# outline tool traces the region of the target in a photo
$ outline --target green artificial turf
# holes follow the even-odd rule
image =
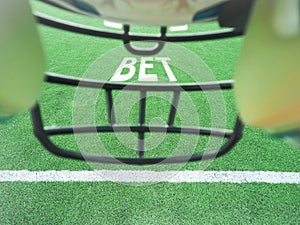
[[[0,186],[2,196],[0,202],[2,207],[0,212],[1,224],[299,224],[300,220],[299,213],[299,185],[242,184],[224,184],[220,183],[204,184],[187,183],[175,184],[160,183],[155,185],[137,186],[129,186],[120,184],[106,183],[5,183]]]
[[[275,184],[229,184],[215,183],[211,184],[193,183],[171,184],[164,183],[141,186],[131,186],[106,182],[98,183],[0,183],[1,205],[0,224],[173,224],[300,224],[299,203],[299,185]],[[193,163],[171,166],[160,166],[151,169],[170,169],[195,170],[204,168],[208,170],[267,171],[300,172],[299,150],[286,144],[283,140],[271,137],[260,129],[245,127],[243,138],[231,152],[220,158],[208,163]],[[29,112],[23,112],[0,126],[0,170],[81,170],[104,169],[146,169],[149,167],[92,164],[55,157],[46,151],[34,136]],[[79,77],[103,54],[122,45],[121,41],[84,36],[39,25],[38,26],[48,65],[48,71]],[[225,40],[208,41],[199,43],[180,43],[179,45],[192,51],[204,61],[218,80],[232,79],[243,38],[239,37]],[[44,121],[47,126],[63,126],[72,125],[72,109],[76,89],[57,85],[44,84],[40,101]],[[76,22],[106,29],[100,21],[60,10],[32,0],[33,9]],[[169,112],[169,105],[167,101],[172,96],[167,94],[162,100],[158,96],[150,98],[147,104],[146,123],[151,122],[153,118],[160,117],[164,122]],[[114,134],[99,134],[103,144],[112,154],[120,156],[125,155],[135,157],[135,152],[118,141]],[[198,103],[196,109],[202,124],[210,125],[210,107],[204,95],[192,93],[191,98]],[[153,150],[145,153],[149,156],[167,156],[178,142],[178,135],[167,135],[163,143]],[[223,96],[227,104],[226,109],[227,128],[232,128],[237,114],[232,91],[226,91]],[[71,135],[64,137],[54,137],[53,141],[60,146],[77,151],[78,147],[75,138]],[[97,123],[108,124],[105,99],[101,97],[96,106]],[[202,25],[192,25],[190,31],[216,29],[216,23],[207,23]],[[138,105],[134,105],[129,117],[129,123],[137,123]],[[132,31],[145,33],[156,32],[157,28],[147,28],[135,26]],[[201,151],[209,139],[205,137],[201,138],[196,151]],[[189,82],[185,74],[175,73],[178,82]],[[86,142],[86,151],[95,151],[94,145]],[[116,114],[118,121],[124,120],[123,113],[120,109]],[[101,79],[107,80],[111,79],[111,74],[103,74]],[[189,111],[189,106],[181,103],[180,108]],[[161,137],[148,135],[145,141]],[[181,121],[176,117],[175,124],[180,125]],[[162,70],[158,68],[158,73],[162,74]],[[91,137],[85,135],[86,141]],[[115,92],[114,97],[120,96]]]
[[[299,151],[279,139],[273,138],[258,129],[246,127],[243,138],[231,152],[220,159],[214,160],[210,165],[209,170],[254,170],[299,171]],[[81,77],[85,72],[98,58],[112,49],[122,45],[121,41],[84,36],[39,25],[40,34],[48,65],[47,71]],[[18,114],[11,122],[1,126],[1,142],[5,150],[0,160],[0,169],[28,169],[32,170],[63,169],[87,169],[91,167],[83,162],[76,162],[55,157],[46,152],[33,135],[29,112]],[[204,61],[218,80],[232,79],[239,52],[243,39],[239,37],[225,40],[208,41],[197,43],[178,43],[197,55]],[[72,111],[76,88],[50,84],[43,84],[43,91],[40,101],[44,123],[48,126],[63,126],[72,125]],[[164,96],[156,95],[147,101],[146,112],[146,123],[151,122],[153,118],[160,117],[160,123],[166,122],[170,106],[167,100],[171,98],[171,93],[165,93]],[[104,28],[101,21],[84,17],[50,7],[40,2],[32,1],[33,9],[73,21]],[[204,94],[198,93],[189,94],[195,105],[201,125],[209,127],[211,118],[210,107]],[[118,156],[126,155],[135,157],[133,150],[121,144],[114,134],[100,134],[104,146],[110,150],[110,154]],[[146,152],[146,156],[165,156],[171,153],[179,139],[174,135],[166,135],[166,140],[153,150]],[[232,91],[224,91],[223,95],[226,103],[226,110],[227,128],[232,128],[237,112]],[[108,124],[105,100],[103,92],[96,107],[97,124]],[[138,106],[136,103],[130,113],[128,121],[122,119],[123,114],[122,105],[116,113],[118,123],[135,125],[138,121]],[[70,149],[77,150],[77,144],[73,135],[62,137],[53,137],[53,141],[60,146]],[[190,30],[204,30],[215,29],[216,23],[207,23],[203,25],[193,25]],[[174,70],[179,83],[191,82],[190,78],[184,74]],[[128,101],[132,99],[139,99],[137,94],[126,96],[122,99],[122,94],[115,92],[114,98],[118,97],[122,101]],[[207,137],[200,137],[196,151],[200,152],[204,148],[208,141]],[[181,100],[178,107],[189,113],[191,107]],[[199,169],[199,163],[190,163],[183,168],[187,169]],[[143,27],[135,27],[136,32],[142,32],[153,31],[152,27],[148,30]],[[99,79],[109,80],[112,75],[104,72]],[[87,141],[86,148],[88,153],[94,151],[93,146]],[[158,66],[157,74],[165,74],[163,69]],[[157,134],[148,139],[160,139]],[[180,125],[180,121],[177,115],[175,124]],[[90,93],[89,95],[99,94],[97,90]],[[136,76],[129,81],[133,82],[138,78]],[[85,111],[87,109],[82,105],[81,110]],[[108,168],[121,168],[116,165]],[[82,100],[88,102],[88,98]]]

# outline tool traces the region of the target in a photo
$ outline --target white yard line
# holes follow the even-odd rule
[[[274,184],[278,183],[293,184],[300,184],[300,173],[294,172],[279,172],[257,171],[178,171],[161,171],[157,172],[153,171],[116,170],[81,171],[41,171],[13,170],[2,170],[0,173],[0,182],[102,182],[113,181],[115,182],[138,183],[164,182],[177,183],[185,182],[190,183],[213,183],[217,182],[228,183],[267,183]]]

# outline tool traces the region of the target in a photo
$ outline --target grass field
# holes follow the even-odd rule
[[[0,182],[1,201],[0,224],[300,224],[300,195],[298,182],[272,184],[265,182],[236,183],[222,182],[180,182],[176,183],[164,182],[149,184],[126,184],[103,181],[81,182]],[[0,126],[0,171],[28,170],[33,171],[64,171],[89,171],[95,169],[104,169],[141,170],[145,167],[96,165],[56,157],[47,152],[33,135],[32,126],[29,112],[23,112]],[[246,127],[243,138],[230,153],[209,163],[191,163],[180,166],[182,171],[194,171],[204,168],[208,171],[257,171],[300,172],[299,150],[288,145],[283,140],[271,137],[258,129]],[[83,36],[39,25],[39,29],[48,65],[48,71],[80,77],[97,58],[114,48],[122,45],[121,41]],[[198,43],[180,43],[179,45],[188,49],[198,55],[208,66],[218,80],[232,79],[243,38],[239,37],[225,40],[209,41]],[[42,96],[40,100],[46,125],[72,125],[72,106],[76,89],[68,88],[56,85],[44,84]],[[76,15],[48,6],[36,1],[31,1],[33,9],[58,17],[106,29],[101,21]],[[146,120],[150,122],[152,117],[165,117],[169,109],[165,101],[156,102],[154,97],[149,103]],[[105,146],[115,150],[111,154],[134,154],[119,144],[116,137],[110,134],[104,134],[100,136]],[[231,127],[237,114],[232,92],[228,91],[223,95],[227,105],[226,109],[227,127]],[[175,135],[167,138],[155,151],[148,152],[150,157],[160,153],[159,148],[166,155],[179,138]],[[202,95],[203,105],[197,106],[197,111],[201,117],[201,122],[205,124],[210,119],[209,106]],[[59,145],[76,149],[75,137],[58,137],[53,140]],[[215,29],[216,23],[191,26],[189,31]],[[105,107],[98,102],[99,122],[107,123]],[[155,28],[134,27],[134,32],[154,32]],[[182,83],[189,82],[185,75],[175,73],[177,80]],[[138,110],[134,107],[129,120],[134,123]],[[103,74],[101,80],[109,80],[112,74]],[[116,115],[122,118],[122,110]],[[201,142],[196,150],[205,145]],[[174,167],[158,168],[166,170]],[[197,99],[193,93],[190,98]]]

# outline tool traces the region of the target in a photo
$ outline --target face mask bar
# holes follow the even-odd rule
[[[91,126],[48,128],[44,127],[39,104],[34,107],[31,112],[34,129],[34,134],[46,149],[53,154],[61,157],[94,162],[116,164],[134,164],[139,165],[163,163],[161,164],[179,163],[213,159],[222,156],[231,150],[238,142],[242,138],[243,124],[239,118],[237,118],[233,130],[195,127],[180,127],[174,126],[174,119],[176,115],[176,108],[180,99],[181,91],[190,92],[214,91],[219,90],[228,90],[232,89],[233,81],[225,81],[185,84],[168,84],[162,85],[119,83],[106,82],[83,79],[51,73],[46,73],[46,82],[51,83],[70,86],[79,87],[103,89],[106,94],[106,102],[109,118],[109,125],[92,127]],[[138,55],[152,55],[158,53],[164,46],[164,42],[183,42],[213,40],[238,36],[244,34],[240,29],[231,29],[200,33],[177,35],[167,35],[167,27],[161,27],[159,35],[130,34],[130,25],[123,25],[123,32],[110,32],[54,18],[41,13],[36,12],[34,15],[38,23],[55,28],[76,33],[105,38],[117,39],[122,40],[129,52]],[[50,136],[59,135],[66,135],[83,133],[124,132],[138,132],[137,154],[137,158],[110,157],[85,154],[60,148],[51,142]],[[170,133],[211,136],[223,138],[227,138],[227,142],[217,150],[189,155],[150,158],[144,157],[144,147],[145,133],[149,132]],[[138,126],[123,126],[116,124],[112,91],[125,89],[127,91],[135,91],[140,93]],[[150,126],[145,124],[147,93],[151,91],[166,92],[173,92],[173,98],[168,117],[167,125],[157,126]],[[158,43],[157,47],[153,49],[137,49],[129,44],[133,41],[149,41]]]
[[[122,40],[124,44],[131,53],[138,55],[152,55],[157,53],[163,48],[164,42],[185,42],[198,41],[213,40],[234,37],[242,35],[244,33],[241,31],[237,31],[234,29],[219,30],[215,31],[190,34],[178,35],[167,35],[167,27],[161,27],[160,34],[156,35],[130,34],[130,25],[123,25],[123,33],[119,32],[110,32],[99,29],[89,27],[71,22],[66,21],[59,19],[59,20],[41,13],[34,13],[36,19],[38,23],[55,28],[80,34],[98,37],[114,39]],[[158,46],[153,49],[136,49],[129,44],[133,41],[146,41],[157,42]]]
[[[31,111],[35,135],[47,150],[58,156],[80,160],[95,162],[118,164],[124,163],[127,164],[138,164],[175,163],[214,159],[223,155],[230,151],[242,137],[243,124],[238,117],[233,130],[193,127],[178,127],[173,125],[176,114],[176,110],[180,97],[181,92],[228,90],[232,89],[233,81],[212,82],[175,85],[156,85],[130,84],[107,83],[103,82],[69,77],[48,72],[46,82],[77,87],[104,89],[106,93],[106,101],[110,125],[93,127],[91,126],[69,127],[53,128],[44,128],[40,108],[38,104]],[[103,157],[94,155],[90,155],[74,152],[57,147],[50,141],[49,137],[55,135],[62,135],[98,132],[127,132],[129,131],[138,133],[138,141],[137,158],[123,158]],[[228,139],[226,143],[218,150],[202,153],[185,156],[177,156],[166,158],[144,158],[144,137],[146,132],[153,132],[170,133],[174,133],[211,136],[223,138],[224,137]],[[125,87],[127,91],[137,91],[140,93],[139,110],[139,126],[122,126],[115,123],[115,114],[113,104],[112,92],[116,90],[123,90]],[[151,91],[172,92],[173,98],[168,117],[167,126],[150,126],[145,124],[147,93]]]

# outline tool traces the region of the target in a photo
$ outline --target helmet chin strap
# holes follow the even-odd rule
[[[276,34],[284,38],[293,38],[299,35],[300,33],[300,0],[274,0],[273,17],[273,28]]]

